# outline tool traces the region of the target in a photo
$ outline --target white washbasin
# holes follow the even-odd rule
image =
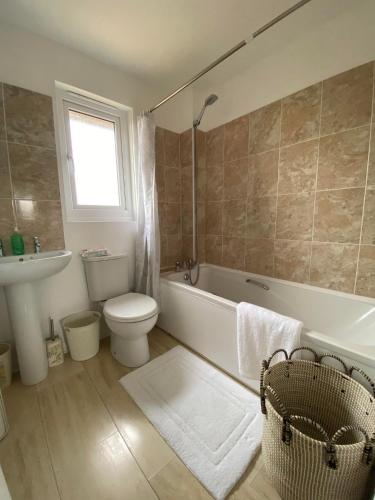
[[[0,257],[0,286],[4,286],[21,283],[29,282],[46,278],[63,270],[71,260],[72,252],[65,250],[59,251],[44,252],[37,254],[28,254],[20,256]]]
[[[71,260],[72,252],[65,250],[45,252],[37,254],[28,254],[20,256],[0,257],[0,286],[4,286],[7,300],[9,314],[16,346],[22,382],[28,385],[32,385],[41,382],[48,374],[48,365],[45,342],[39,314],[38,293],[38,287],[35,287],[33,282],[43,279],[58,273],[64,269]]]

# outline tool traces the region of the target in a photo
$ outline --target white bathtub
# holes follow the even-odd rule
[[[331,352],[341,357],[349,366],[353,365],[363,369],[371,378],[375,380],[375,299],[371,299],[266,277],[207,264],[202,264],[200,278],[196,288],[186,284],[183,279],[184,272],[163,274],[161,280],[161,311],[158,324],[163,329],[223,369],[253,388],[258,389],[258,382],[241,378],[238,372],[236,344],[236,304],[241,301],[246,301],[303,321],[305,327],[301,344],[315,348],[319,352]],[[269,286],[270,290],[266,291],[245,281],[249,276]]]

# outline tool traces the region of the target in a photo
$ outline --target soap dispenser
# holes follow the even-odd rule
[[[17,226],[16,226],[12,235],[11,236],[11,242],[12,254],[15,255],[23,255],[24,253],[24,241],[22,236],[19,231]]]

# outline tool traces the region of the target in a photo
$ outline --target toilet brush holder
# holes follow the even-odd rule
[[[64,362],[64,354],[62,341],[59,336],[55,335],[54,328],[54,323],[52,318],[49,318],[50,332],[50,337],[46,341],[47,356],[48,360],[49,367],[52,367],[60,365]]]

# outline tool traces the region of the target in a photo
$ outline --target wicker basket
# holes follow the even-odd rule
[[[370,478],[374,461],[375,439],[375,385],[362,371],[354,367],[350,369],[337,357],[327,354],[319,357],[315,352],[308,348],[298,348],[289,355],[283,350],[276,351],[268,361],[264,361],[261,376],[261,402],[262,410],[266,417],[264,424],[262,447],[265,467],[271,481],[283,500],[354,500],[363,498],[367,482]],[[313,353],[315,361],[291,359],[294,353],[305,349]],[[321,363],[325,357],[335,358],[343,365],[344,373]],[[354,371],[359,372],[367,381],[372,389],[373,396],[359,383],[351,378]],[[270,366],[273,357],[280,352],[285,356],[285,360]]]

